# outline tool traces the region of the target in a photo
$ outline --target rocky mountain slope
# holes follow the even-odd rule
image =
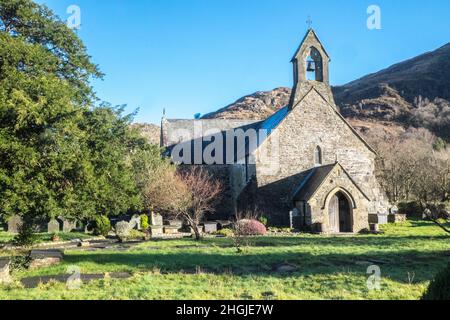
[[[141,123],[137,124],[133,124],[133,128],[138,128],[141,132],[142,136],[144,137],[152,144],[160,145],[160,134],[161,130],[159,126],[152,124],[148,124]]]
[[[211,119],[215,118],[228,119],[247,119],[252,120],[265,119],[281,108],[287,105],[289,101],[291,92],[291,88],[280,87],[282,88],[277,88],[271,91],[262,91],[246,96],[227,106],[215,112],[206,115],[201,118],[206,119]]]

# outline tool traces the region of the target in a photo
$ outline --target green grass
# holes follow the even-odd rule
[[[83,239],[92,238],[93,236],[91,235],[79,232],[73,232],[69,233],[58,233],[59,238],[60,236],[61,241],[68,241],[76,239]],[[13,239],[15,235],[13,234],[2,231],[0,231],[0,244],[3,244],[10,243]],[[47,233],[42,233],[37,235],[37,243],[50,242],[53,234]]]
[[[89,283],[76,290],[68,290],[64,284],[54,283],[43,285],[35,289],[25,289],[18,283],[0,288],[0,299],[419,299],[434,275],[446,266],[450,258],[450,237],[430,222],[412,221],[408,223],[384,226],[385,235],[360,235],[349,237],[330,237],[311,235],[254,238],[243,254],[237,254],[229,239],[215,238],[196,242],[190,239],[146,242],[128,251],[67,251],[63,264],[35,271],[19,272],[14,275],[17,280],[23,277],[62,274],[66,272],[68,266],[78,266],[83,273],[128,272],[133,274],[132,278],[125,280],[100,280]],[[381,290],[367,290],[367,267],[371,264],[378,264],[381,269]],[[298,271],[291,274],[280,274],[272,271],[278,263],[289,263],[298,266]]]

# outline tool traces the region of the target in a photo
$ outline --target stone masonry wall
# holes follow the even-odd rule
[[[264,142],[270,144],[279,143],[279,173],[268,175],[258,169],[264,163],[257,163],[257,175],[259,197],[262,203],[270,205],[270,214],[280,216],[279,220],[285,223],[290,209],[293,204],[289,196],[301,180],[302,173],[314,167],[314,151],[318,145],[322,149],[323,157],[323,165],[339,162],[362,189],[371,200],[368,211],[375,213],[380,210],[387,211],[387,204],[384,200],[374,174],[376,156],[366,145],[351,129],[329,104],[313,89],[305,97],[277,128],[277,133]]]

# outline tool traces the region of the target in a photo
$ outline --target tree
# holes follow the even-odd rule
[[[189,167],[188,169],[180,170],[179,174],[181,179],[188,188],[190,193],[190,202],[189,209],[180,213],[193,230],[197,240],[201,239],[201,235],[198,226],[206,214],[214,212],[215,208],[214,206],[218,200],[220,194],[223,189],[221,183],[201,167]]]
[[[138,208],[140,204],[139,191],[136,187],[131,162],[132,153],[146,146],[129,127],[131,116],[121,116],[121,109],[114,109],[104,105],[95,107],[97,99],[89,83],[90,79],[103,77],[98,67],[92,63],[84,45],[74,32],[45,6],[37,4],[30,0],[0,0],[0,216],[20,215],[28,225],[39,219],[61,216],[83,219],[89,219],[97,215],[110,215]]]

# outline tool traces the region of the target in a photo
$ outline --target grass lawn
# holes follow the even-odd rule
[[[329,237],[313,235],[304,235],[285,237],[268,237],[254,238],[243,254],[237,254],[229,239],[206,239],[200,242],[189,239],[181,240],[150,241],[127,251],[66,251],[66,256],[63,264],[35,271],[17,272],[14,277],[18,280],[23,277],[64,274],[69,266],[78,266],[85,273],[131,272],[132,278],[124,280],[109,279],[92,281],[75,290],[68,290],[64,283],[50,283],[34,289],[25,289],[18,283],[0,287],[0,299],[419,299],[435,273],[444,268],[450,259],[450,238],[439,228],[428,222],[412,221],[402,224],[384,226],[385,235],[360,235],[348,237]],[[381,290],[367,290],[367,267],[376,263],[381,269]],[[288,263],[299,267],[296,272],[285,274],[275,272],[274,268],[281,263]]]
[[[91,235],[79,232],[75,232],[71,233],[58,233],[59,238],[60,236],[61,241],[68,241],[76,239],[83,239],[92,238],[93,236]],[[12,241],[15,235],[2,231],[0,231],[0,245],[3,244],[7,243]],[[47,233],[42,233],[37,235],[37,243],[50,242],[53,234]]]

